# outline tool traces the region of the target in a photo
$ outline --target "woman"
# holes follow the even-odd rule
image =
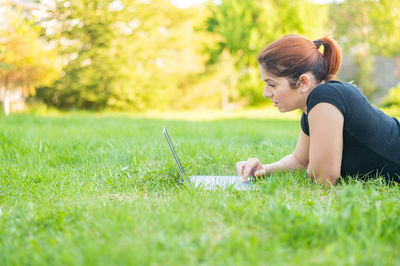
[[[371,105],[359,89],[348,83],[332,80],[339,68],[341,61],[341,53],[337,42],[328,36],[312,41],[300,35],[286,35],[267,46],[259,55],[258,59],[261,76],[266,84],[263,94],[264,98],[270,98],[274,106],[278,108],[281,113],[299,109],[303,111],[301,119],[301,128],[296,147],[293,153],[286,156],[276,162],[264,165],[256,158],[251,158],[246,161],[238,162],[236,166],[239,176],[243,176],[244,180],[251,176],[260,177],[279,171],[292,171],[296,169],[307,169],[307,174],[318,183],[326,185],[333,184],[338,180],[340,176],[357,175],[364,177],[371,177],[382,176],[389,180],[399,182],[400,168],[400,124],[398,120],[387,115]],[[323,54],[318,50],[323,45]]]

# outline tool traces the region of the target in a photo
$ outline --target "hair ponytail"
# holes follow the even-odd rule
[[[318,40],[320,40],[321,41],[324,48],[323,51],[323,55],[325,59],[326,65],[326,71],[325,75],[320,79],[325,80],[329,80],[333,78],[335,76],[339,69],[341,62],[341,50],[337,42],[328,35],[327,35]]]

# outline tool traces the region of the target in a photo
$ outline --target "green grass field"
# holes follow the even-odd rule
[[[161,133],[162,125],[167,126],[186,169],[190,174],[235,174],[235,162],[256,156],[264,163],[278,159],[294,150],[300,122],[288,120],[237,118],[223,118],[215,120],[183,120],[142,118],[125,115],[101,115],[82,113],[49,116],[25,115],[0,116],[1,129],[0,134],[0,265],[191,265],[195,264],[214,265],[355,265],[400,265],[400,222],[399,187],[382,184],[381,180],[364,181],[346,180],[331,188],[321,187],[311,182],[304,172],[276,174],[257,182],[260,191],[196,191],[184,186]]]

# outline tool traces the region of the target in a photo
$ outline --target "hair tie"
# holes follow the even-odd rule
[[[316,46],[318,50],[322,44],[323,46],[323,41],[319,39],[318,40],[314,40],[313,42]]]

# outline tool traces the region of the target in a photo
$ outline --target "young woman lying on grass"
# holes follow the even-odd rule
[[[264,98],[270,98],[274,106],[278,108],[280,112],[287,112],[297,109],[304,111],[301,118],[301,128],[296,147],[294,152],[273,163],[263,165],[257,158],[251,158],[236,164],[238,175],[246,179],[250,176],[260,177],[279,171],[292,171],[296,169],[307,169],[307,174],[318,183],[326,185],[333,184],[338,180],[340,176],[357,175],[368,177],[382,176],[389,180],[400,181],[400,124],[398,120],[385,114],[380,110],[372,106],[358,88],[348,83],[332,80],[339,68],[341,61],[341,54],[340,49],[336,41],[327,36],[314,41],[299,35],[287,35],[270,44],[259,55],[258,59],[261,76],[266,84],[263,94]],[[323,54],[318,50],[323,45]]]

